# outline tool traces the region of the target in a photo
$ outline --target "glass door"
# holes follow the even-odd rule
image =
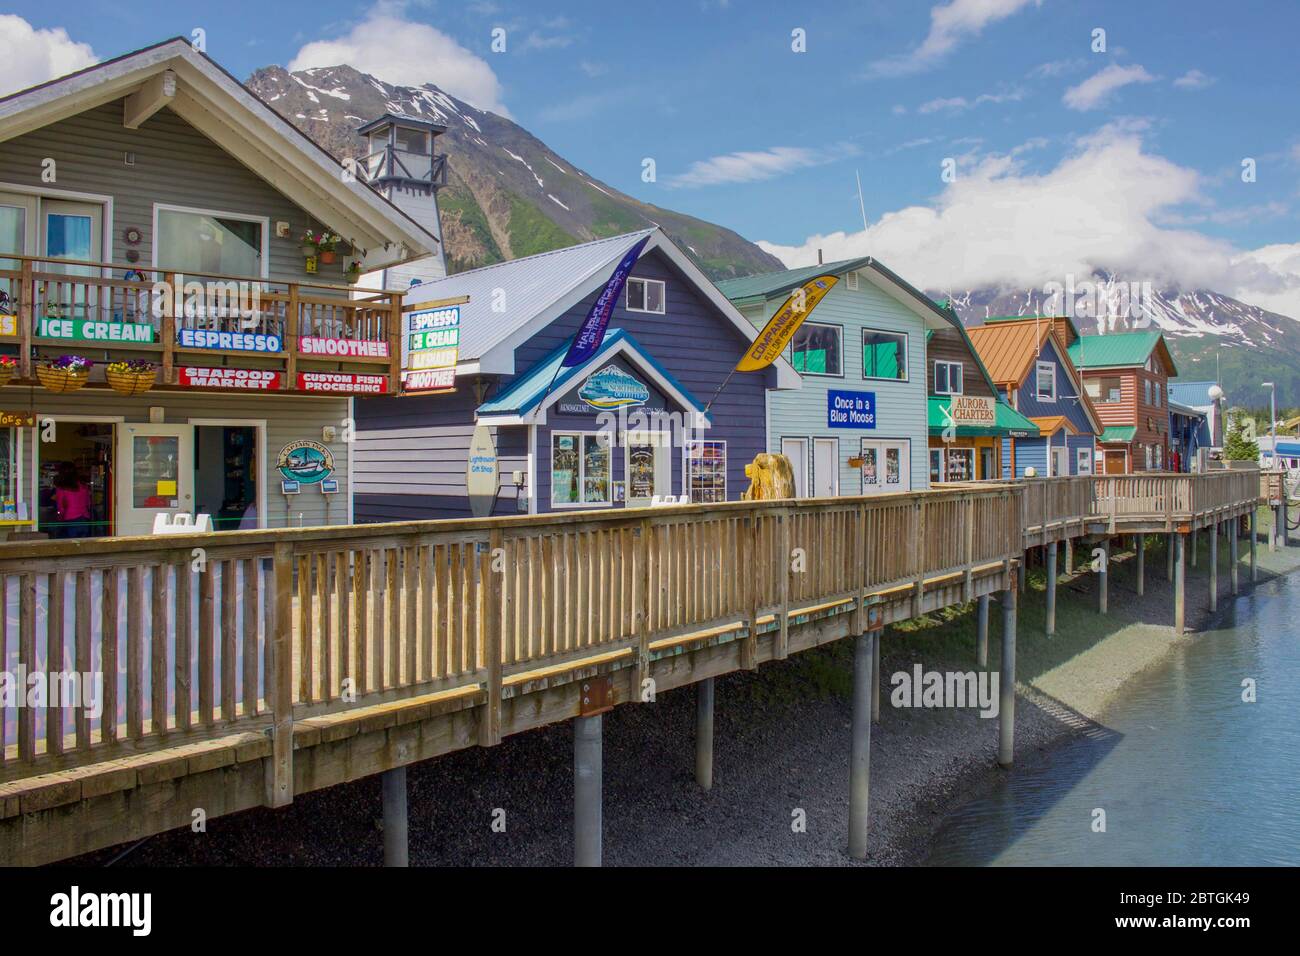
[[[672,494],[668,434],[657,432],[627,432],[625,439],[626,506],[639,507],[649,506],[654,496],[664,496]]]
[[[41,199],[41,229],[40,242],[43,255],[51,258],[77,260],[96,263],[102,261],[102,225],[103,207],[97,204]],[[67,283],[54,286],[50,293],[53,301],[45,303],[44,314],[53,317],[90,320],[96,317],[97,295],[83,282],[78,282],[75,277],[90,277],[96,275],[96,267],[63,263],[50,263],[43,267],[45,271],[62,274],[72,277]]]
[[[118,532],[124,535],[151,534],[155,516],[164,513],[193,513],[193,425],[156,425],[144,423],[118,425],[117,470]]]
[[[0,193],[0,270],[17,272],[22,266],[18,260],[4,257],[4,253],[29,255],[35,253],[35,242],[31,227],[35,220],[35,198],[16,194]],[[0,276],[0,336],[17,336],[17,331],[18,297],[17,280],[6,276]]]
[[[886,493],[910,490],[910,442],[905,440],[897,441],[864,440],[861,444],[862,470],[862,489],[864,494]]]

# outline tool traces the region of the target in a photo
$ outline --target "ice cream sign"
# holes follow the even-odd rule
[[[416,311],[409,315],[403,339],[403,386],[405,391],[439,391],[454,388],[456,366],[458,359],[460,324],[460,310],[458,306]]]
[[[147,324],[85,320],[46,317],[39,320],[36,337],[81,341],[149,343],[154,342],[154,328]]]

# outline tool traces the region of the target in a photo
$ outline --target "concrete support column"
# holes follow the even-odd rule
[[[1045,632],[1047,637],[1052,637],[1056,629],[1057,568],[1058,550],[1058,542],[1052,542],[1048,545],[1047,554],[1046,583],[1046,613]]]
[[[1234,596],[1240,594],[1239,555],[1239,545],[1238,541],[1240,518],[1235,517],[1228,522],[1228,533],[1230,556],[1231,560],[1230,575],[1231,592]]]
[[[1023,551],[1018,567],[1017,574],[1018,575],[1017,582],[1018,592],[1024,593],[1026,586],[1026,569],[1029,552]]]
[[[1002,595],[1003,624],[999,684],[999,748],[998,763],[1004,767],[1010,767],[1013,762],[1014,747],[1015,667],[1017,615],[1017,596],[1014,589],[1007,589]]]
[[[1284,481],[1280,506],[1280,516],[1281,520],[1280,533],[1280,547],[1285,548],[1290,546],[1289,535],[1289,527],[1288,520],[1289,504],[1286,492],[1285,483]]]
[[[1191,532],[1191,566],[1194,570],[1198,566],[1199,544],[1199,529],[1193,529]]]
[[[982,670],[987,667],[988,657],[988,638],[989,614],[991,595],[984,595],[978,598],[977,611],[977,667]]]
[[[577,718],[574,722],[574,866],[596,867],[602,864],[603,807],[602,783],[603,779],[602,758],[602,715]]]
[[[1219,529],[1217,521],[1211,528],[1209,561],[1210,567],[1209,583],[1210,595],[1210,613],[1216,612],[1218,608],[1218,549]]]
[[[1138,596],[1143,596],[1145,591],[1145,550],[1146,534],[1138,534],[1136,537],[1136,591]]]
[[[1176,533],[1169,533],[1167,536],[1167,580],[1172,583],[1174,579],[1175,549]]]
[[[872,632],[873,679],[872,684],[871,704],[872,722],[879,723],[880,715],[881,681],[882,677],[880,664],[882,639],[884,635],[884,628]]]
[[[1068,539],[1064,542],[1065,560],[1065,575],[1072,576],[1074,572],[1073,562],[1074,560],[1074,544],[1073,539]]]
[[[1270,552],[1276,552],[1278,544],[1278,523],[1280,511],[1280,506],[1274,506],[1270,509],[1271,513],[1271,525],[1268,538]]]
[[[873,681],[873,636],[868,633],[855,637],[853,671],[851,738],[849,832],[849,855],[856,859],[866,859],[868,843],[868,813],[871,723],[870,710]]]
[[[697,784],[706,791],[711,789],[713,774],[714,702],[714,678],[709,678],[696,684],[696,749],[695,772]]]
[[[1102,552],[1098,584],[1098,612],[1102,614],[1108,613],[1108,594],[1110,541],[1107,537],[1099,544]]]
[[[1186,540],[1186,534],[1175,534],[1175,580],[1174,584],[1175,598],[1175,629],[1177,634],[1181,635],[1185,633]]]
[[[1256,527],[1257,521],[1257,511],[1252,511],[1248,516],[1249,545],[1250,559],[1250,580],[1253,585],[1257,579],[1257,531]]]
[[[384,865],[388,867],[408,867],[409,861],[407,787],[407,775],[405,765],[381,773],[383,829]]]

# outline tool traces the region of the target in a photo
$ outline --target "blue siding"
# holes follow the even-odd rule
[[[1049,439],[1054,447],[1069,447],[1069,474],[1078,475],[1077,449],[1095,447],[1095,433],[1066,365],[1069,359],[1062,356],[1053,339],[1048,339],[1022,385],[1016,392],[1016,409],[1029,418],[1064,416],[1080,434],[1071,436],[1061,429]],[[1015,478],[1023,477],[1025,468],[1033,467],[1041,477],[1048,474],[1048,438],[1015,439]],[[1056,401],[1041,401],[1037,395],[1038,362],[1050,363],[1055,371]],[[1004,477],[1011,477],[1008,440],[1004,440]]]

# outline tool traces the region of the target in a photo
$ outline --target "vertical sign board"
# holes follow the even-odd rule
[[[460,306],[452,306],[408,313],[402,339],[402,389],[407,392],[428,392],[451,391],[455,389],[455,369],[458,359],[460,323]]]
[[[474,429],[467,460],[467,491],[473,517],[485,517],[490,515],[498,493],[498,460],[491,433],[487,426],[480,424]]]

